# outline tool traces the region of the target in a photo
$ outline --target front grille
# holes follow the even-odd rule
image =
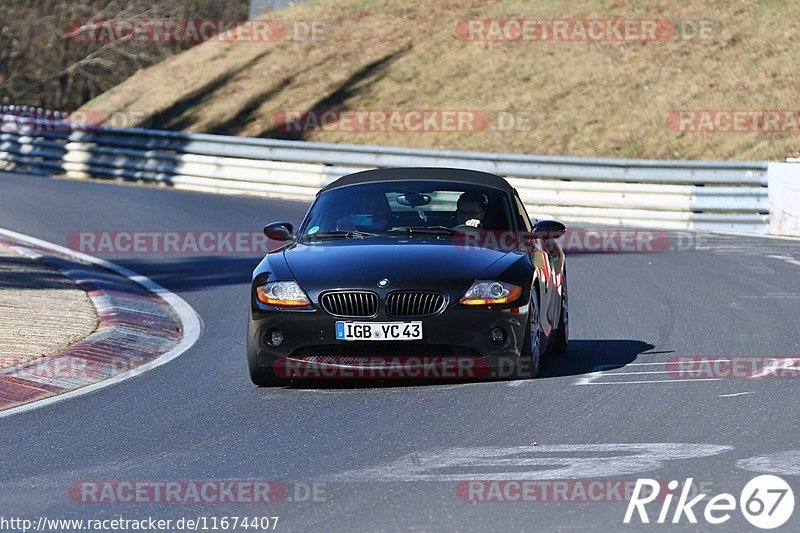
[[[445,298],[443,294],[432,292],[410,291],[397,291],[389,294],[386,299],[386,308],[389,315],[397,317],[417,317],[433,315],[441,311],[445,304]]]
[[[378,306],[378,297],[376,293],[369,291],[336,291],[323,294],[320,298],[320,304],[326,312],[334,316],[343,317],[371,317],[377,314]]]

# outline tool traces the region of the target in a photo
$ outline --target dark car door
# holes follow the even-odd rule
[[[564,261],[553,261],[553,250],[559,250],[558,244],[552,239],[536,240],[530,250],[531,260],[539,272],[541,281],[540,290],[540,323],[545,334],[549,335],[554,327],[558,318],[557,314],[560,308],[559,294],[556,288],[556,280],[560,278],[559,274]],[[522,231],[531,233],[533,226],[521,199],[515,193],[515,203],[521,219]]]

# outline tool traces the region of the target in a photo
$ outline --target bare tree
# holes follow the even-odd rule
[[[186,41],[141,42],[134,38],[101,39],[89,21],[186,19],[241,20],[247,17],[249,1],[244,0],[1,0],[0,5],[0,104],[22,104],[62,110],[74,109],[125,80],[138,70],[197,44]]]

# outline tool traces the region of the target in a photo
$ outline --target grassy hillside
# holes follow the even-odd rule
[[[676,131],[667,124],[673,110],[727,110],[798,109],[800,78],[800,8],[796,3],[771,0],[715,0],[699,1],[589,0],[585,2],[504,0],[311,0],[276,13],[288,28],[292,21],[314,21],[325,25],[322,42],[284,40],[276,43],[206,43],[142,71],[87,105],[103,112],[122,111],[145,116],[145,126],[188,131],[340,142],[528,153],[673,158],[778,159],[800,152],[800,133],[696,133]],[[674,39],[644,42],[473,42],[458,37],[456,29],[463,19],[541,19],[598,18],[704,20],[714,24],[710,39]],[[413,132],[347,131],[343,128],[288,133],[276,130],[276,115],[320,109],[363,110],[476,110],[489,115],[492,125],[480,131]],[[511,131],[496,131],[493,126],[500,112],[527,114],[531,123]]]

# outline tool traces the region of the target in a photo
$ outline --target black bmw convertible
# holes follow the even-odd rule
[[[532,223],[515,189],[502,177],[472,170],[437,168],[395,168],[363,171],[339,178],[321,190],[297,229],[287,222],[273,222],[263,229],[273,248],[253,272],[246,351],[251,379],[256,385],[267,386],[295,379],[336,377],[353,378],[498,378],[527,378],[536,376],[542,354],[566,352],[569,334],[566,259],[557,239],[566,231],[562,223],[544,220]]]

